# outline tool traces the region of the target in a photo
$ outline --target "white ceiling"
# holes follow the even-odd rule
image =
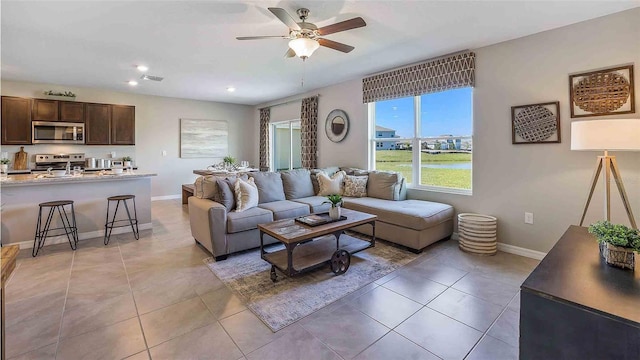
[[[3,79],[100,88],[145,94],[245,104],[256,104],[308,91],[421,60],[466,49],[473,49],[640,6],[640,1],[356,1],[69,1],[4,1],[1,5],[1,75]],[[299,58],[285,59],[287,40],[237,41],[235,36],[272,35],[287,35],[287,28],[268,11],[266,7],[282,7],[294,17],[296,8],[306,7],[312,10],[308,21],[322,26],[359,16],[367,22],[366,27],[329,35],[328,39],[355,46],[355,50],[348,54],[321,47],[304,63]],[[140,77],[135,64],[149,65],[149,74],[166,77],[161,83],[142,81],[134,89],[125,82]],[[227,93],[227,86],[236,86],[237,92]],[[304,88],[300,85],[304,73]]]

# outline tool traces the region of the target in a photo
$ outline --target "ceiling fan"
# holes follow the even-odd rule
[[[287,11],[281,8],[268,8],[279,20],[289,27],[289,36],[260,36],[236,37],[240,40],[275,39],[273,38],[289,39],[289,49],[285,55],[286,58],[297,56],[304,60],[310,56],[317,49],[322,46],[346,53],[352,51],[355,47],[323,38],[323,36],[339,32],[366,26],[365,22],[361,17],[357,17],[330,25],[319,28],[314,24],[306,21],[310,11],[305,8],[300,8],[296,12],[302,22],[297,22]]]

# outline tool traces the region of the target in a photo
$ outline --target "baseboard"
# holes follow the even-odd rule
[[[151,197],[151,201],[158,201],[176,199],[181,199],[182,195],[180,194],[173,194],[175,195],[171,195],[159,196]]]
[[[526,257],[538,260],[542,260],[546,255],[546,253],[533,250],[525,248],[507,244],[498,242],[497,246],[498,250],[504,252]],[[452,241],[453,240],[459,241],[459,237],[458,233],[454,232],[451,237]]]
[[[79,241],[90,239],[98,238],[102,238],[104,235],[104,230],[97,230],[89,232],[78,233],[78,237]],[[69,243],[67,238],[64,234],[63,236],[59,236],[47,238],[45,242],[45,246],[47,246],[64,243]],[[33,241],[31,240],[29,241],[24,241],[15,243],[7,244],[5,245],[19,245],[20,249],[33,249]],[[112,234],[119,234],[124,233],[131,232],[130,227],[112,228]],[[147,223],[143,224],[139,224],[139,230],[145,230],[152,229],[152,223]]]

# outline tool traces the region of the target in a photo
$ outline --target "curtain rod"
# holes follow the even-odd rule
[[[309,97],[319,97],[322,95],[318,94],[314,94],[316,95],[306,96],[296,98],[286,101],[278,103],[260,108],[258,109],[261,110],[267,108],[269,108],[283,105],[298,101],[302,100]]]

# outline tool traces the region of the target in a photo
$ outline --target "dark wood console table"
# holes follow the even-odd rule
[[[521,286],[520,339],[520,360],[535,359],[640,359],[640,266],[636,265],[635,271],[624,270],[608,266],[601,258],[595,238],[583,227],[571,226],[547,255]]]

